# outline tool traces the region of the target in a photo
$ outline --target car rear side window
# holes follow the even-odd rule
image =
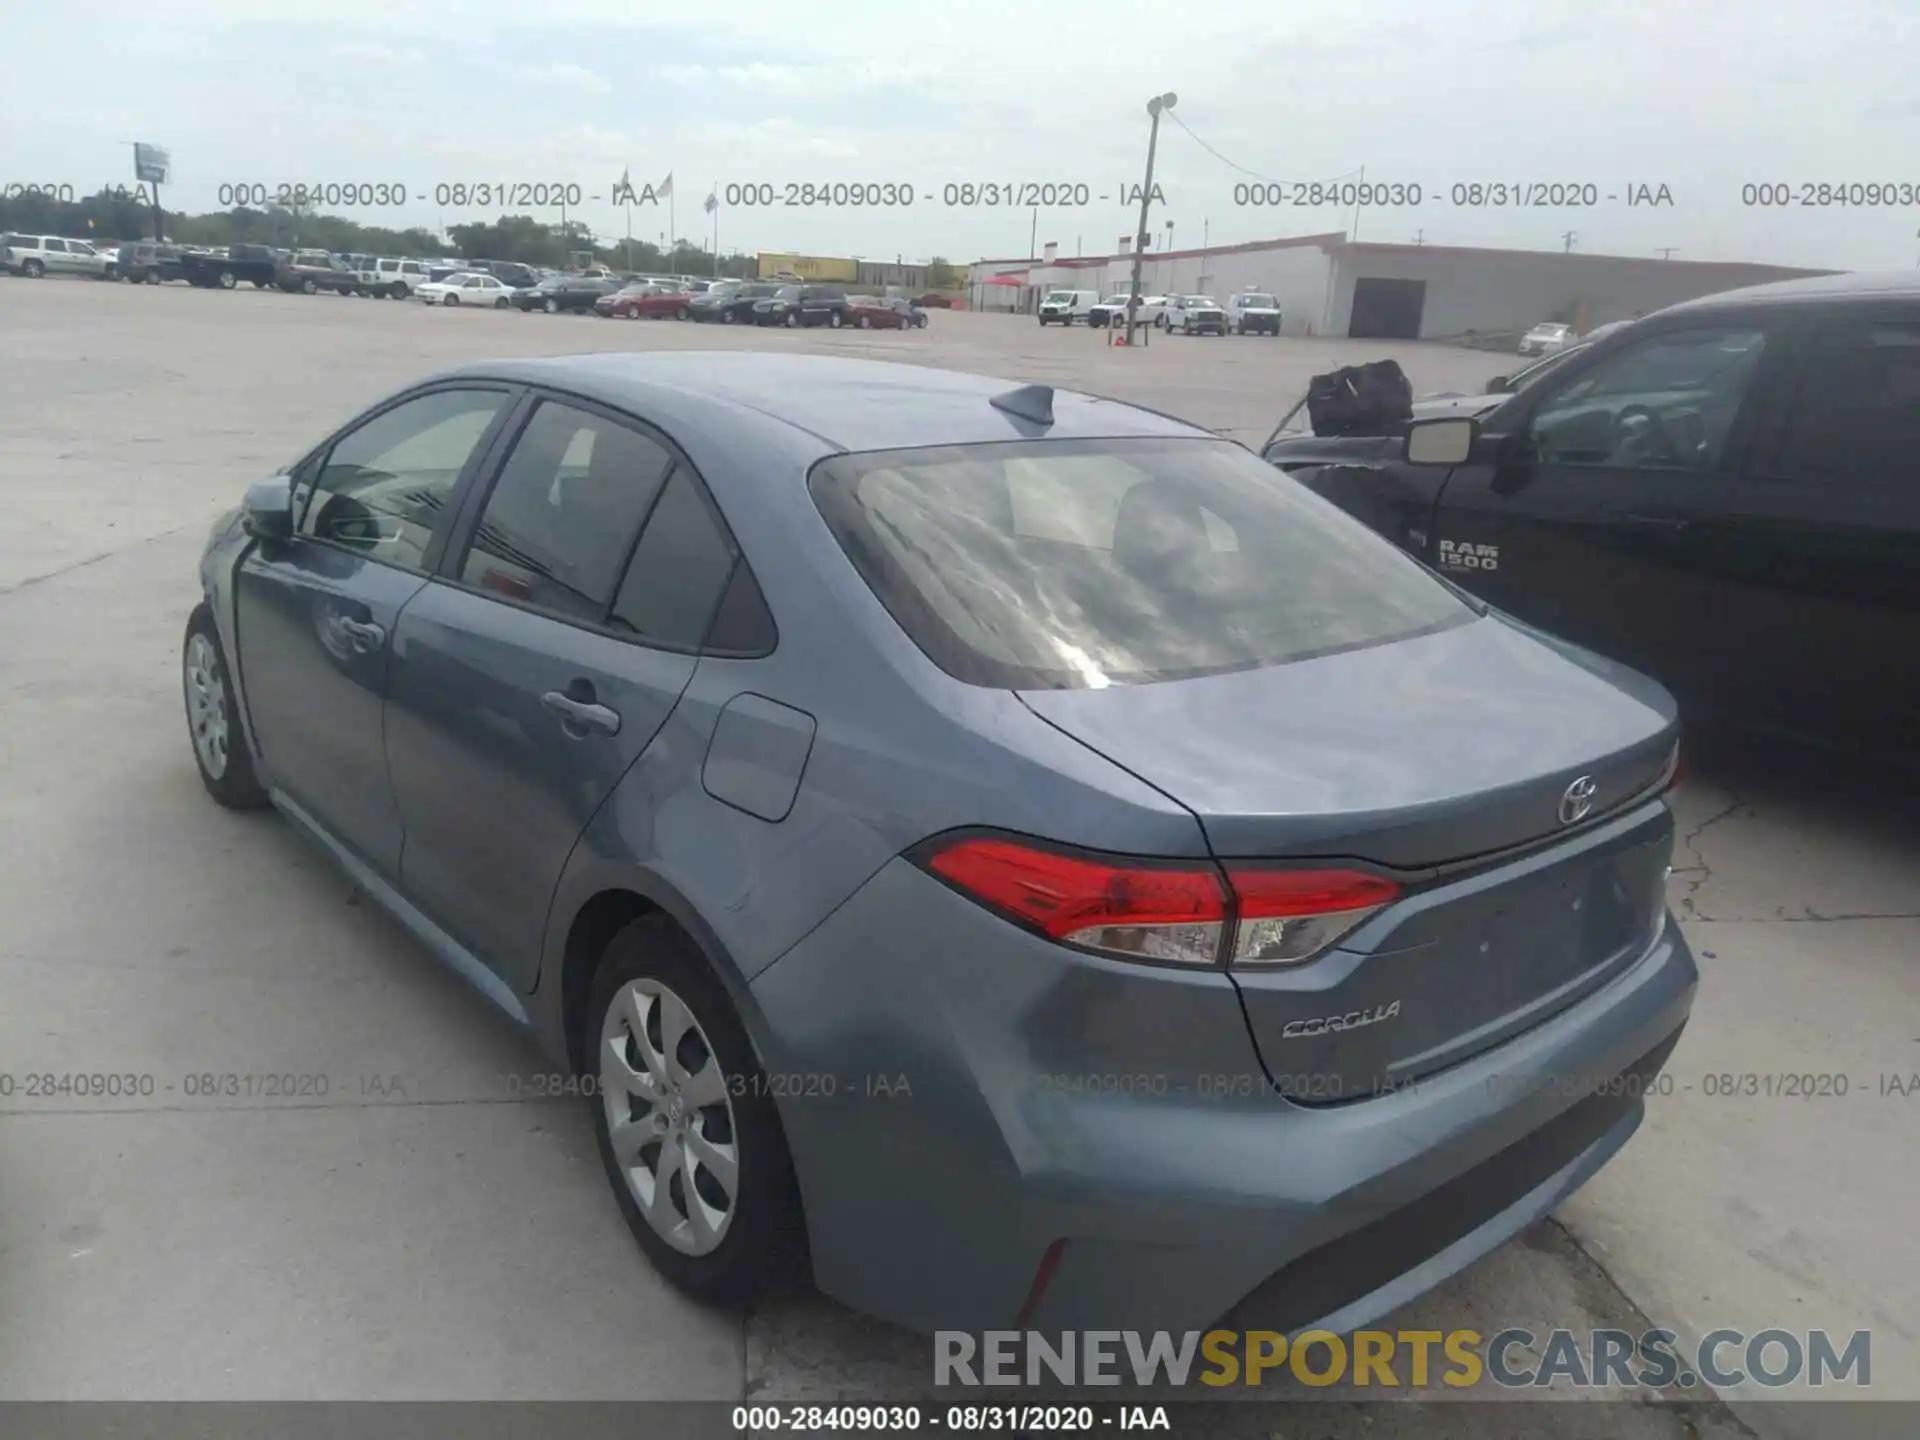
[[[598,625],[604,621],[622,567],[672,460],[665,447],[639,431],[561,403],[543,401],[521,432],[487,500],[459,574],[465,584],[578,621]]]
[[[685,467],[675,470],[648,520],[612,610],[610,624],[649,642],[688,649],[700,647],[734,570],[734,549],[727,531],[703,495],[701,484]]]
[[[816,503],[853,563],[897,622],[936,664],[963,681],[1004,688],[1098,688],[1250,669],[1406,638],[1475,619],[1475,611],[1396,548],[1235,444],[1187,439],[1033,441],[839,456],[817,465],[810,484]]]
[[[315,473],[310,494],[294,493],[302,534],[362,552],[375,559],[404,568],[423,569],[424,553],[464,468],[508,399],[506,391],[450,389],[432,392],[387,409],[336,441]]]
[[[1914,480],[1914,456],[1920,448],[1920,321],[1881,322],[1860,321],[1829,330],[1809,356],[1777,460],[1769,468],[1784,477],[1845,484],[1867,494],[1904,492],[1909,499],[1920,500]]]

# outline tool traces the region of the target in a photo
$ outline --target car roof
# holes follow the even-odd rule
[[[1810,304],[1897,299],[1920,299],[1920,271],[1890,271],[1886,272],[1856,272],[1804,277],[1722,292],[1679,303],[1657,312],[1661,316],[1710,310],[1738,309],[1779,304]]]
[[[489,378],[549,386],[630,411],[672,432],[676,421],[696,425],[770,421],[797,437],[810,437],[816,454],[1033,439],[1037,428],[990,405],[991,399],[1020,387],[1021,381],[907,364],[825,356],[746,352],[651,351],[602,353],[476,363],[448,371],[435,378]],[[1218,439],[1211,431],[1119,401],[1068,390],[1054,390],[1054,424],[1042,433],[1048,438],[1149,437]]]

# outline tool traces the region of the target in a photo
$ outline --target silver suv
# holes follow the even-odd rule
[[[112,258],[97,251],[90,242],[53,236],[10,234],[0,237],[0,251],[6,271],[37,279],[50,274],[78,275],[98,279],[114,279],[117,273]]]
[[[417,286],[429,283],[430,268],[427,262],[416,259],[383,257],[372,260],[358,269],[358,279],[367,293],[379,298],[410,299]]]

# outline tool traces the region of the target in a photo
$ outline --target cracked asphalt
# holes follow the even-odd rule
[[[199,542],[215,515],[340,418],[436,366],[487,354],[756,345],[885,356],[1087,388],[1144,402],[1256,442],[1317,371],[1380,353],[1357,342],[1165,340],[1131,352],[1010,318],[944,314],[914,335],[750,334],[705,327],[434,310],[360,300],[0,279],[0,710],[8,815],[0,846],[0,1086],[0,1399],[852,1399],[927,1391],[928,1345],[809,1297],[726,1315],[688,1306],[647,1271],[607,1195],[580,1103],[536,1097],[542,1065],[530,1047],[273,818],[220,813],[199,791],[181,719],[176,661]],[[1911,1204],[1920,1187],[1920,831],[1910,801],[1797,758],[1709,744],[1682,796],[1672,899],[1704,972],[1696,1015],[1638,1137],[1560,1214],[1396,1318],[1401,1327],[1763,1329],[1873,1330],[1873,1394],[1920,1400],[1920,1252]],[[1441,1395],[1378,1412],[1328,1402],[1288,1435],[1828,1435],[1841,1412],[1736,1393],[1726,1407],[1535,1405],[1469,1410]],[[1412,345],[1399,355],[1419,389],[1463,387],[1511,366],[1502,356]],[[26,1096],[33,1074],[151,1077],[151,1094]],[[1258,1408],[1239,1407],[1206,1434],[1273,1434]]]

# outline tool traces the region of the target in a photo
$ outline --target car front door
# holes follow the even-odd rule
[[[1779,384],[1786,336],[1756,315],[1663,330],[1549,381],[1515,414],[1504,407],[1494,422],[1508,433],[1486,436],[1474,462],[1451,473],[1441,493],[1425,557],[1446,575],[1523,620],[1662,679],[1683,695],[1695,686],[1693,662],[1706,639],[1698,627],[1724,549],[1720,523],[1748,452],[1761,396]]]
[[[236,579],[239,680],[269,783],[361,859],[389,879],[398,878],[402,836],[384,755],[382,711],[394,629],[403,608],[421,588],[445,534],[458,487],[513,398],[507,388],[446,387],[405,399],[358,423],[296,469],[294,476],[295,536],[284,543],[258,543],[243,559]]]
[[[438,576],[401,616],[387,715],[387,752],[407,837],[401,880],[409,897],[516,992],[530,989],[537,970],[549,903],[571,850],[601,804],[664,724],[692,675],[708,615],[731,571],[730,541],[709,517],[699,480],[659,434],[586,403],[547,395],[531,403],[491,486],[473,496]],[[655,552],[670,539],[684,552],[692,533],[693,562],[663,562]],[[702,526],[711,563],[699,563]]]
[[[43,241],[45,271],[49,274],[62,274],[71,273],[73,263],[64,240],[54,237],[45,237]]]
[[[1707,620],[1727,664],[1715,707],[1750,727],[1814,738],[1867,755],[1912,755],[1920,732],[1920,304],[1883,302],[1838,310],[1814,325],[1782,403],[1770,409],[1746,483],[1735,493],[1725,524],[1726,589]]]

